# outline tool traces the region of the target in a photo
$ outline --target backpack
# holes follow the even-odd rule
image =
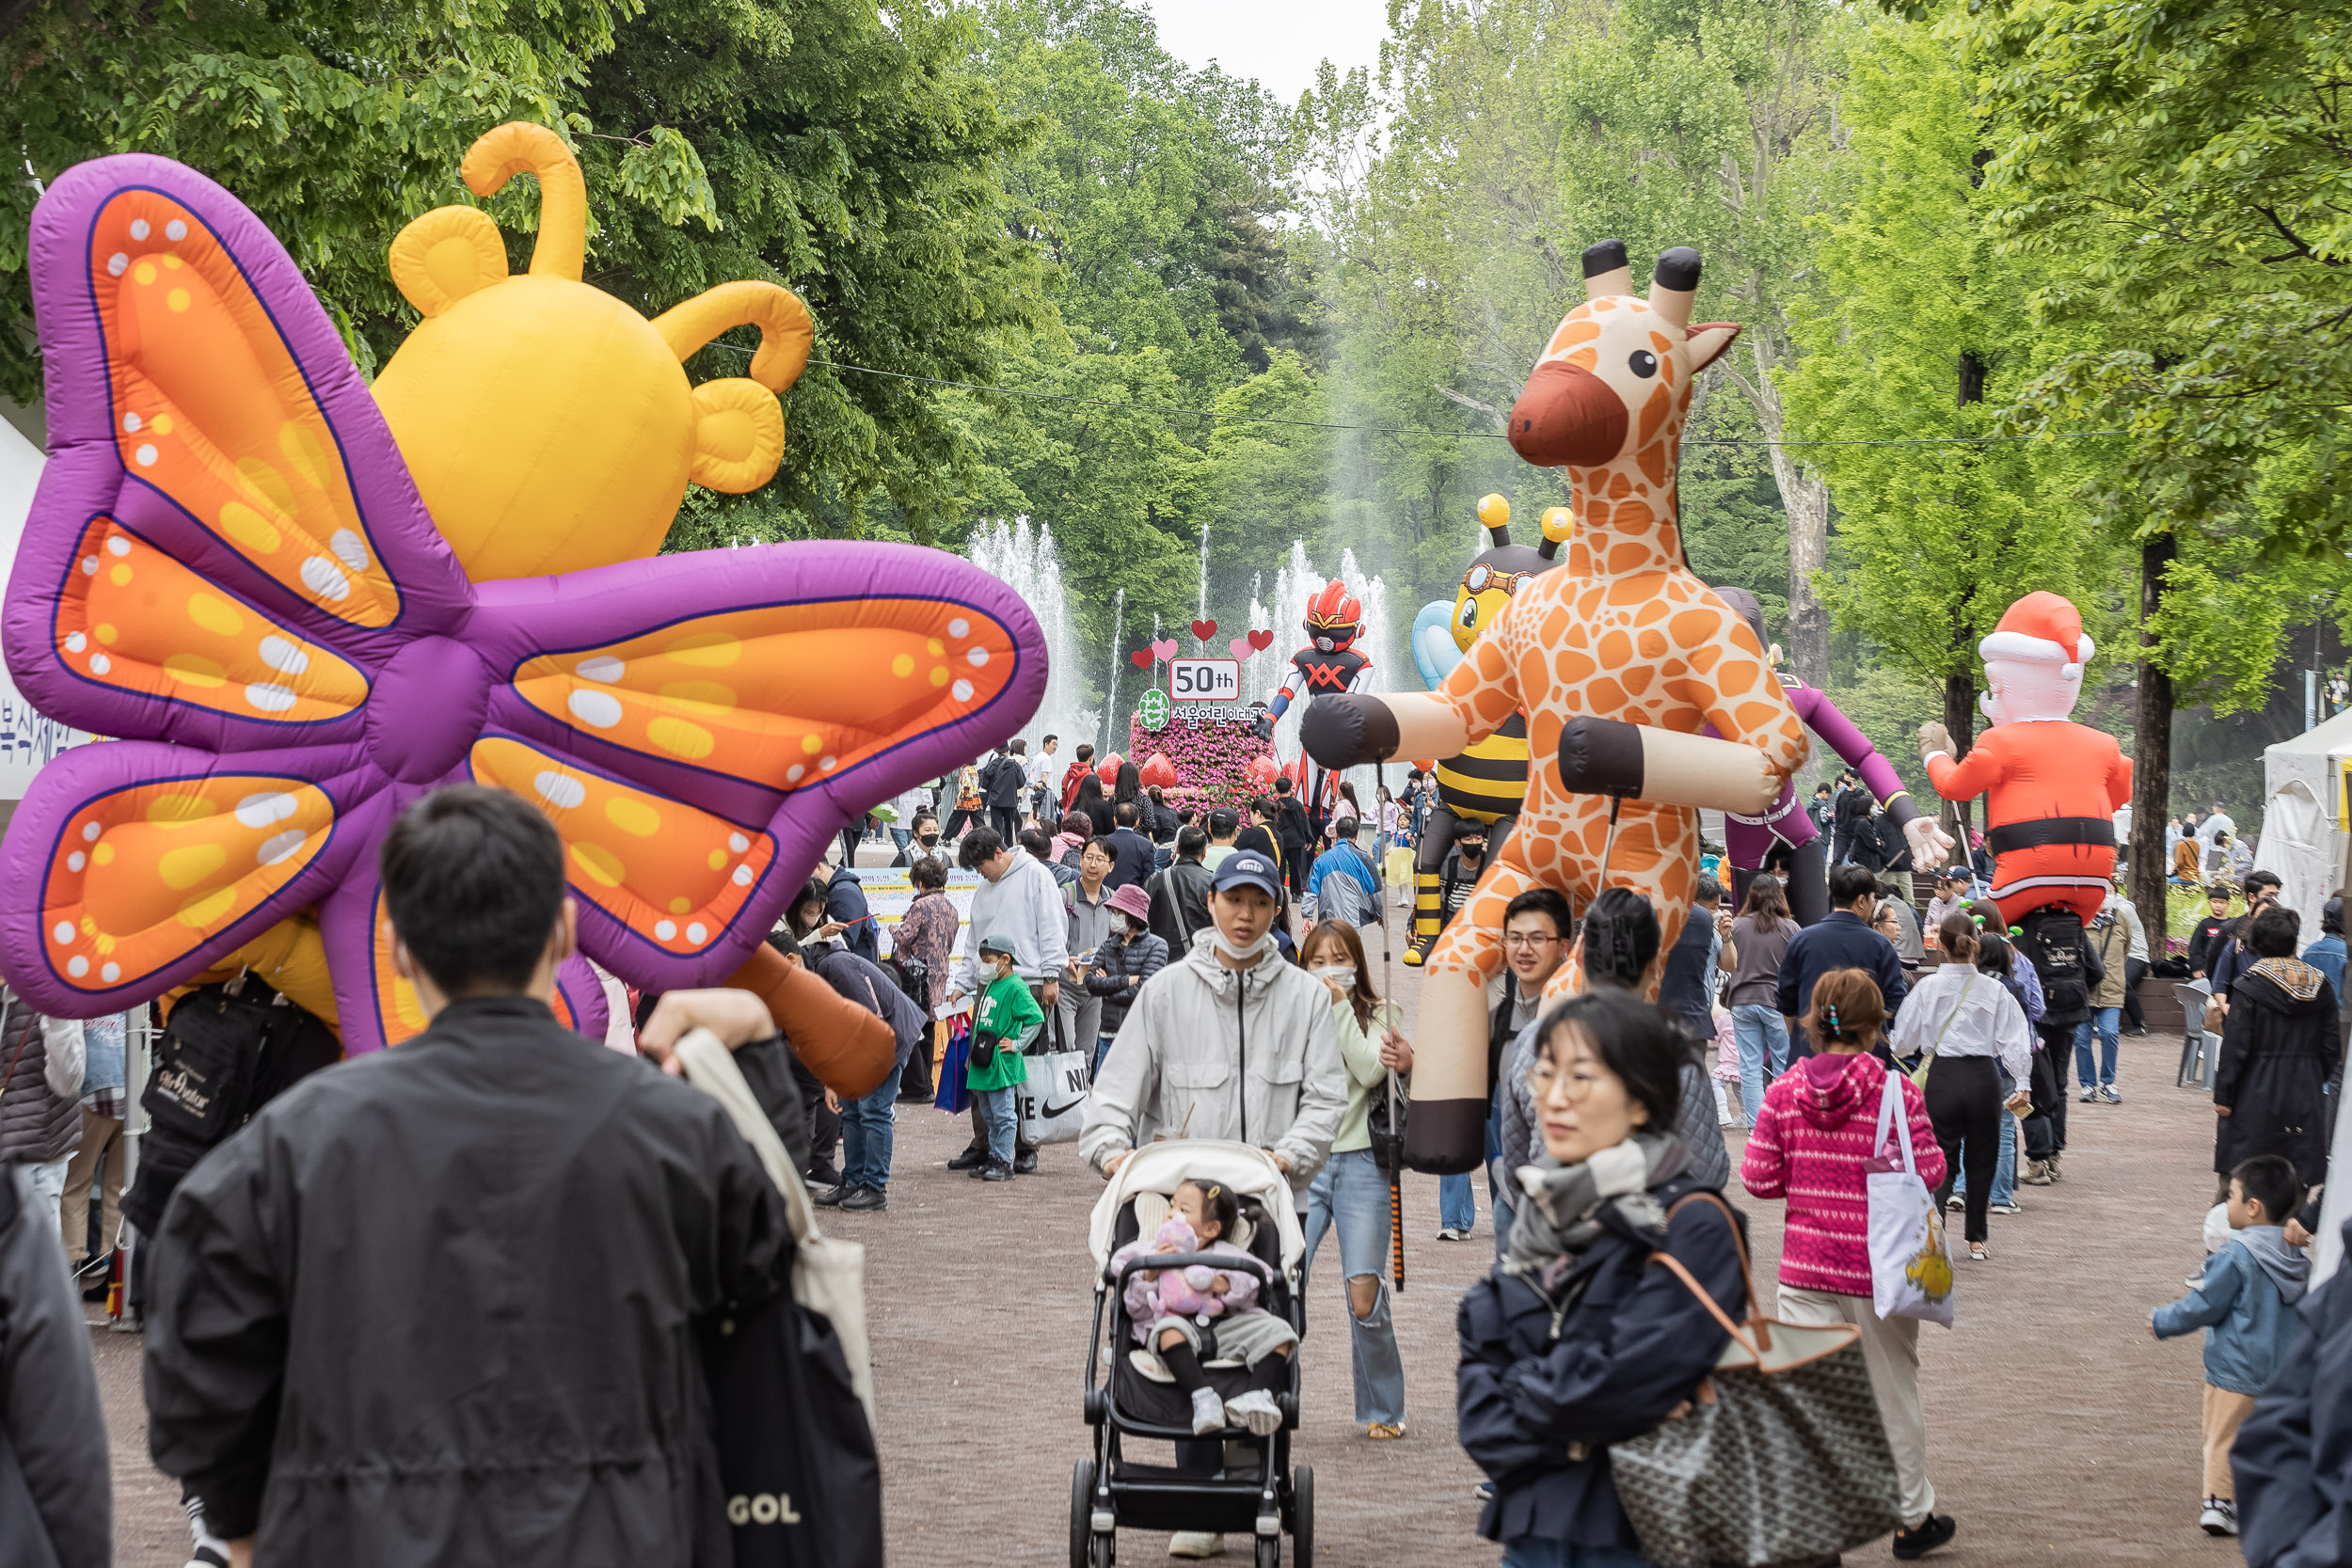
[[[2083,927],[2078,915],[2064,908],[2048,908],[2025,916],[2017,942],[2037,972],[2044,996],[2043,1025],[2073,1025],[2087,1016],[2090,992],[2083,957]]]

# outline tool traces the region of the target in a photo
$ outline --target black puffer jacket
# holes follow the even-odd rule
[[[59,1094],[47,1082],[50,1054],[50,1022],[29,1008],[9,990],[0,990],[0,1160],[38,1164],[64,1158],[79,1147],[81,1132],[78,1094]]]

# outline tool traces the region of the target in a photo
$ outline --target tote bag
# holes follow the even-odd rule
[[[1676,1258],[1659,1252],[1650,1260],[1667,1266],[1732,1337],[1712,1371],[1694,1393],[1688,1415],[1609,1448],[1610,1473],[1646,1560],[1656,1568],[1731,1568],[1824,1560],[1887,1534],[1900,1525],[1894,1465],[1854,1324],[1796,1325],[1766,1318],[1753,1300],[1745,1324],[1734,1323]],[[1676,1203],[1708,1202],[1723,1210],[1740,1245],[1744,1278],[1755,1278],[1743,1237],[1720,1196],[1700,1192]]]
[[[873,1402],[863,1291],[863,1245],[821,1235],[802,1180],[726,1048],[709,1031],[691,1030],[676,1048],[690,1083],[717,1100],[755,1152],[783,1196],[796,1243],[790,1291],[704,1327],[701,1345],[737,1568],[879,1568],[883,1561],[880,1467],[873,1432]]]
[[[1079,1138],[1086,1118],[1090,1088],[1090,1065],[1087,1053],[1072,1049],[1032,1053],[1026,1059],[1027,1081],[1014,1091],[1022,1140],[1036,1145],[1073,1142]]]
[[[1881,1319],[1910,1317],[1951,1326],[1953,1279],[1941,1214],[1926,1183],[1917,1173],[1901,1091],[1902,1075],[1891,1070],[1886,1072],[1870,1158],[1867,1163],[1868,1243],[1871,1265],[1874,1310]]]
[[[952,1115],[961,1115],[968,1111],[973,1100],[965,1080],[972,1035],[973,1013],[966,1009],[948,1020],[947,1040],[938,1064],[934,1106]]]

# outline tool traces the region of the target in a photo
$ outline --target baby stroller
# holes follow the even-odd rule
[[[1107,1266],[1117,1249],[1157,1228],[1167,1197],[1187,1179],[1205,1178],[1224,1183],[1238,1197],[1242,1218],[1232,1241],[1256,1259],[1263,1309],[1285,1317],[1305,1337],[1299,1280],[1304,1243],[1289,1183],[1266,1151],[1226,1141],[1169,1140],[1139,1148],[1120,1169],[1092,1211],[1089,1244],[1098,1266],[1093,1323],[1087,1358],[1084,1417],[1095,1430],[1094,1456],[1076,1462],[1073,1481],[1070,1547],[1072,1568],[1110,1568],[1116,1558],[1116,1529],[1200,1530],[1254,1536],[1256,1568],[1278,1568],[1282,1533],[1292,1535],[1294,1563],[1312,1562],[1312,1471],[1290,1465],[1290,1439],[1298,1420],[1299,1351],[1290,1356],[1289,1387],[1276,1396],[1284,1424],[1265,1438],[1238,1428],[1195,1438],[1189,1402],[1136,1339],[1122,1299],[1126,1276],[1140,1268],[1208,1263],[1229,1271],[1243,1266],[1234,1259],[1187,1254],[1133,1259],[1116,1278]],[[1216,1468],[1207,1471],[1130,1462],[1121,1449],[1128,1437],[1217,1447]],[[1236,1396],[1249,1385],[1247,1370],[1232,1362],[1211,1360],[1202,1369],[1221,1399]]]

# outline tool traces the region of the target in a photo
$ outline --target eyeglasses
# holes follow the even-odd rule
[[[1515,932],[1505,931],[1502,936],[1502,942],[1505,947],[1534,947],[1564,941],[1560,936],[1527,932]]]

